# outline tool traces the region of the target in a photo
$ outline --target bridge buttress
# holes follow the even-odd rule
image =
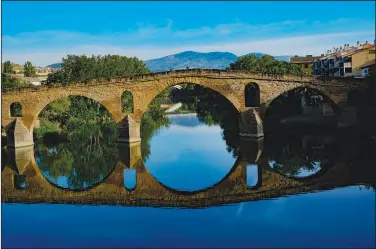
[[[29,131],[29,130],[23,123],[20,118],[15,118],[12,122],[5,127],[5,130],[7,138],[7,147],[12,148],[25,147],[32,146],[34,145],[33,138],[33,133]]]
[[[247,108],[243,111],[240,113],[239,132],[240,137],[244,137],[259,138],[264,136],[263,127],[262,121],[259,114],[259,108],[257,107],[250,107],[252,108]]]

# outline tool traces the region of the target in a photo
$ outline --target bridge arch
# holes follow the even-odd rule
[[[274,103],[279,100],[277,99],[280,97],[294,91],[305,90],[310,90],[316,93],[316,94],[320,94],[324,99],[324,101],[329,103],[333,109],[333,111],[337,114],[339,114],[339,108],[336,102],[330,97],[330,93],[329,93],[323,89],[310,86],[300,86],[298,87],[293,87],[279,94],[279,95],[268,101],[267,102],[265,111],[265,115],[266,113],[273,103]]]
[[[177,85],[186,84],[190,84],[199,85],[205,87],[218,93],[227,99],[235,108],[239,112],[244,105],[241,100],[237,95],[232,92],[229,85],[222,85],[212,84],[209,79],[203,78],[198,77],[192,80],[183,80],[180,77],[172,78],[171,80],[162,84],[158,84],[157,81],[154,88],[148,90],[152,93],[144,96],[142,105],[139,108],[137,115],[136,115],[138,119],[141,119],[143,114],[147,109],[152,101],[156,96],[166,89],[173,86]]]
[[[33,130],[37,120],[41,112],[51,103],[55,101],[60,99],[65,98],[72,96],[83,97],[94,100],[103,106],[108,110],[115,122],[119,122],[116,117],[119,117],[118,112],[114,106],[110,105],[103,101],[101,99],[94,95],[86,94],[79,94],[75,93],[65,92],[64,94],[54,95],[51,96],[39,102],[33,109],[34,110],[32,114],[31,120],[32,120],[30,124],[29,123],[30,128],[30,132],[33,133]]]

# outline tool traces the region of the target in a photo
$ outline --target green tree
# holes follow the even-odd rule
[[[1,88],[2,91],[8,90],[16,88],[26,87],[30,85],[26,82],[22,80],[15,78],[12,77],[4,73],[2,73],[2,77]]]
[[[24,76],[27,77],[32,77],[36,76],[36,69],[30,61],[27,61],[24,65]]]
[[[9,61],[5,61],[3,65],[3,73],[8,74],[12,74],[14,70],[12,63]]]
[[[284,61],[280,61],[276,60],[273,56],[269,55],[263,55],[262,57],[258,57],[253,54],[241,56],[233,63],[231,63],[229,69],[234,70],[244,70],[252,72],[256,72],[268,74],[302,74],[301,68],[297,65]]]
[[[67,58],[63,58],[62,63],[62,67],[59,71],[49,74],[46,84],[53,84],[57,83],[68,84],[75,82],[86,82],[95,79],[122,77],[143,74],[149,73],[150,71],[142,61],[136,58],[129,58],[125,56],[114,55],[96,56],[89,57],[85,55],[68,55]]]

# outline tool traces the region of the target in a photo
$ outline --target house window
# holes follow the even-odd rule
[[[376,52],[376,50],[369,50],[369,54],[375,54]]]
[[[308,64],[304,64],[304,68],[308,68]]]
[[[352,69],[350,66],[349,68],[345,68],[345,73],[352,73]]]

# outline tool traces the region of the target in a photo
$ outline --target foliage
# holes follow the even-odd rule
[[[5,74],[11,74],[15,71],[14,70],[12,63],[9,61],[5,61],[3,65],[3,71],[1,71]]]
[[[4,73],[2,73],[1,88],[2,91],[8,90],[16,88],[20,88],[29,86],[29,84],[24,81],[10,76]]]
[[[56,122],[50,121],[47,119],[41,119],[40,122],[40,127],[35,129],[35,134],[36,138],[40,138],[49,133],[60,133],[60,128],[58,123]]]
[[[131,58],[124,56],[115,55],[97,56],[88,57],[85,55],[80,56],[76,55],[68,55],[67,58],[63,58],[62,67],[59,71],[49,74],[47,79],[46,84],[52,84],[56,83],[69,84],[73,82],[86,82],[95,79],[121,77],[149,73],[149,71],[143,62],[135,57]]]
[[[78,130],[85,126],[100,124],[106,125],[114,122],[111,115],[106,108],[96,101],[82,96],[72,96],[60,99],[59,99],[52,102],[43,109],[39,116],[41,123],[40,127],[35,129],[37,137],[41,137],[45,133],[59,131],[65,133],[70,133],[76,130]]]
[[[308,171],[312,174],[316,173],[330,161],[335,155],[332,149],[335,144],[325,144],[325,150],[314,150],[310,145],[314,144],[318,141],[325,141],[319,136],[315,137],[314,140],[307,140],[306,134],[293,134],[289,133],[287,136],[280,134],[274,137],[268,138],[265,142],[265,151],[268,151],[269,163],[274,162],[271,166],[273,169],[281,173],[290,177],[300,177],[301,171]],[[306,139],[307,146],[304,149],[302,139]]]
[[[168,127],[169,123],[168,117],[164,111],[160,107],[161,99],[165,98],[166,95],[168,95],[168,88],[156,96],[150,104],[146,112],[144,113],[141,124],[141,138],[142,136],[141,145],[141,153],[144,160],[147,160],[150,155],[150,141],[153,136],[157,133],[160,128],[164,127]]]
[[[121,99],[121,104],[122,112],[125,113],[132,113],[133,111],[133,97],[131,92],[127,91],[126,91],[122,94]]]
[[[247,55],[239,57],[234,63],[231,63],[229,69],[234,70],[246,70],[252,72],[257,72],[267,74],[303,74],[300,67],[298,65],[289,63],[290,62],[276,60],[273,56],[267,55],[263,55],[262,57],[258,57],[252,53],[251,55]]]
[[[34,77],[38,74],[36,74],[36,69],[30,61],[27,61],[24,65],[24,76],[27,77]]]

